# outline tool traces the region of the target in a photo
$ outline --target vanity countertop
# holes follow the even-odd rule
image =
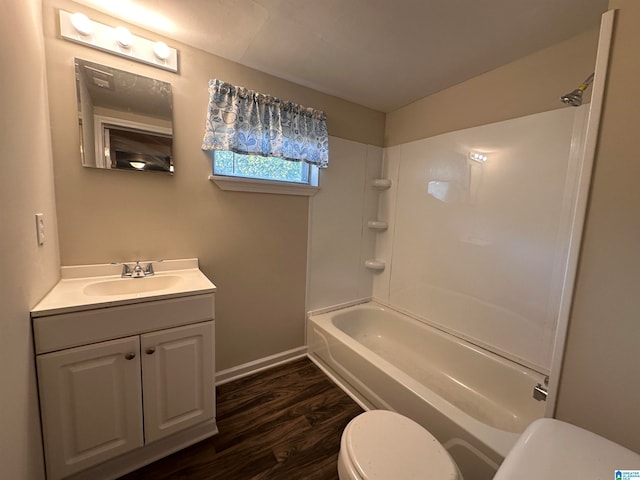
[[[198,259],[167,260],[153,265],[155,275],[142,278],[121,278],[122,266],[110,264],[61,267],[61,278],[53,288],[31,311],[31,317],[39,317],[151,301],[194,295],[214,293],[217,287],[198,269]],[[148,261],[140,261],[140,265],[145,265]]]

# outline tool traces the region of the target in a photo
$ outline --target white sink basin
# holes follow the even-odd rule
[[[153,292],[164,290],[177,286],[183,280],[182,277],[175,275],[159,275],[139,278],[123,278],[100,281],[88,284],[83,288],[83,294],[91,296],[109,296],[133,294]]]

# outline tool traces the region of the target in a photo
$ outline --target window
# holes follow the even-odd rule
[[[318,184],[319,168],[302,161],[298,162],[286,160],[278,157],[266,157],[258,155],[250,155],[238,154],[230,151],[218,150],[212,154],[212,167],[213,175],[209,178],[224,190],[256,192],[311,196],[316,193]]]
[[[258,155],[243,155],[228,151],[214,151],[213,168],[214,175],[218,175],[284,182],[306,184],[310,184],[310,171],[312,167],[308,163],[290,161],[277,157],[266,157]]]

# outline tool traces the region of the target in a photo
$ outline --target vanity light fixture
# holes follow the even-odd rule
[[[178,72],[178,51],[161,41],[155,41],[132,34],[125,26],[113,27],[90,19],[83,13],[71,13],[60,9],[59,16],[61,37],[69,41],[100,50],[173,72]]]
[[[469,159],[476,162],[481,163],[487,162],[488,158],[486,155],[477,152],[469,152]]]

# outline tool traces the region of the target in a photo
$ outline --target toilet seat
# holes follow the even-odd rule
[[[340,462],[346,463],[345,468],[355,478],[365,480],[385,480],[394,479],[403,480],[433,478],[439,480],[458,480],[460,476],[457,467],[446,450],[428,431],[412,420],[397,413],[384,410],[372,410],[355,417],[344,430],[341,441]]]

